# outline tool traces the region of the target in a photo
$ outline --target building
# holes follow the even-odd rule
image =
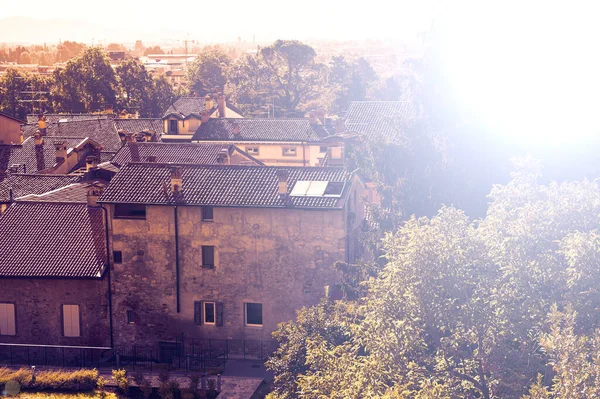
[[[21,130],[21,125],[25,123],[18,119],[4,113],[0,113],[0,144],[17,144],[23,142]]]
[[[263,165],[263,163],[236,147],[230,144],[217,144],[171,143],[141,142],[127,142],[115,156],[111,162],[119,167],[134,162],[178,163],[216,165],[220,164],[231,165]]]
[[[243,118],[241,111],[232,105],[227,103],[223,94],[217,96],[216,100],[208,94],[206,97],[180,97],[168,108],[163,116],[163,141],[190,141],[193,135],[201,124],[206,122],[211,118]]]
[[[129,163],[115,176],[99,200],[108,210],[113,262],[112,288],[115,346],[125,346],[130,343],[155,344],[160,341],[173,341],[182,331],[188,337],[202,338],[268,340],[279,322],[293,319],[298,308],[315,304],[324,296],[328,286],[333,288],[339,281],[334,264],[338,261],[351,261],[357,256],[356,237],[363,217],[362,184],[356,175],[341,168],[196,165],[181,165],[150,163]]]
[[[192,137],[192,141],[196,143],[228,143],[233,144],[268,165],[297,166],[317,166],[326,155],[330,148],[329,133],[322,125],[308,119],[301,118],[295,119],[279,119],[213,118],[200,125]],[[339,151],[333,155],[341,158],[343,154]]]
[[[116,128],[122,140],[128,141],[145,142],[155,142],[159,141],[162,134],[162,120],[159,118],[131,118],[127,119],[114,119],[115,128]]]
[[[106,347],[111,345],[110,319],[110,300],[107,275],[108,271],[107,240],[104,210],[95,203],[102,188],[99,184],[75,184],[77,190],[72,187],[60,189],[47,198],[30,198],[24,201],[14,201],[0,217],[0,278],[0,342],[76,346],[101,346]]]
[[[412,123],[416,117],[416,113],[409,101],[352,101],[345,115],[344,128],[345,132],[350,133],[356,133],[369,139],[373,139],[382,140],[393,143],[403,143],[402,129]]]
[[[81,180],[81,176],[69,175],[35,174],[23,174],[17,173],[9,175],[0,182],[0,213],[4,212],[7,207],[17,199],[33,194],[42,194],[54,191],[63,187],[68,186]]]

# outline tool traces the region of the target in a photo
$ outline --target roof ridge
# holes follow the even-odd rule
[[[123,168],[131,166],[146,166],[160,168],[174,166],[179,166],[199,168],[233,169],[238,169],[247,170],[251,168],[254,169],[294,169],[311,171],[309,170],[345,170],[345,168],[341,166],[312,166],[308,167],[304,166],[289,166],[267,165],[234,165],[208,164],[186,163],[162,162],[128,162]]]

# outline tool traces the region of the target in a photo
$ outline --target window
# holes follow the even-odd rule
[[[319,152],[320,151],[322,153],[326,153],[328,148],[327,146],[320,146]]]
[[[296,147],[284,147],[283,150],[283,156],[296,156]]]
[[[15,310],[15,305],[11,303],[0,303],[0,335],[16,335]]]
[[[344,186],[344,182],[329,182],[325,190],[323,195],[326,196],[340,196],[342,193]]]
[[[345,182],[312,181],[297,181],[294,186],[291,192],[290,196],[297,196],[320,197],[324,196],[329,197],[340,197],[344,189]]]
[[[140,219],[146,219],[146,206],[137,204],[115,204],[115,218]]]
[[[211,269],[215,267],[214,252],[214,246],[203,246],[201,247],[202,253],[202,267],[205,268],[211,268]]]
[[[259,153],[259,147],[246,147],[246,152],[249,154],[254,155],[258,155]]]
[[[203,320],[203,324],[216,324],[215,303],[213,302],[205,302],[203,303],[204,307]]]
[[[251,326],[255,325],[256,326],[262,326],[263,322],[262,317],[262,304],[258,303],[245,303],[245,324]]]
[[[202,220],[205,221],[213,221],[213,207],[208,206],[204,206],[203,208],[202,206]]]
[[[126,315],[127,319],[127,323],[130,324],[135,324],[135,315],[133,311],[134,310],[127,310]]]
[[[80,320],[79,305],[63,305],[62,308],[63,330],[63,335],[66,337],[80,337]]]
[[[169,120],[169,131],[168,129],[169,134],[178,134],[178,121],[176,120]]]
[[[196,324],[203,325],[201,324],[210,325],[223,326],[223,303],[211,301],[195,301],[194,304],[194,321]]]
[[[115,264],[121,264],[122,262],[122,251],[113,251],[113,259]]]

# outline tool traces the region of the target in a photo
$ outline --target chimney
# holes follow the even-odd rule
[[[317,119],[315,114],[314,112],[310,112],[308,118],[311,125],[315,125],[317,123]]]
[[[335,133],[341,133],[345,132],[345,119],[343,118],[339,118],[337,119],[336,119],[334,127],[335,131]]]
[[[212,98],[209,94],[207,94],[204,99],[205,99],[205,108],[207,111],[212,109],[214,105]]]
[[[325,110],[321,109],[320,109],[315,112],[315,116],[318,122],[319,123],[324,125],[325,124],[326,114]]]
[[[230,161],[229,152],[228,148],[224,148],[220,150],[217,156],[217,163],[226,165],[230,164]]]
[[[56,162],[59,163],[67,160],[67,156],[68,142],[66,141],[56,141],[58,142],[54,142],[54,144],[56,152]]]
[[[204,123],[208,122],[208,121],[210,118],[210,116],[207,110],[203,110],[201,113],[201,122]]]
[[[20,168],[22,164],[11,164],[8,168],[8,172],[11,173],[18,173],[19,169]]]
[[[104,113],[107,114],[113,114],[113,105],[111,104],[105,104],[104,107]]]
[[[125,145],[127,137],[127,136],[126,132],[122,129],[121,128],[118,132],[120,139],[122,143],[122,145]]]
[[[86,193],[88,206],[92,207],[96,207],[98,206],[97,202],[102,193],[104,189],[105,185],[97,181],[91,183],[86,186],[87,191]]]
[[[43,144],[43,137],[42,133],[38,130],[37,130],[34,135],[34,142],[36,146],[42,146]]]
[[[284,169],[278,169],[276,175],[277,173],[278,183],[278,193],[281,199],[287,199],[288,197],[288,187],[287,183],[288,175],[288,171]]]
[[[87,157],[86,158],[86,171],[88,171],[88,172],[92,169],[98,166],[98,157],[96,156],[89,156]]]
[[[223,94],[221,93],[220,92],[217,99],[218,107],[219,117],[222,118],[226,117],[226,107],[225,98]]]
[[[181,192],[182,190],[182,170],[181,166],[173,166],[170,170],[170,178],[171,190],[173,194],[177,194]]]
[[[239,135],[240,131],[240,125],[237,123],[233,123],[232,126],[232,131],[235,136]]]

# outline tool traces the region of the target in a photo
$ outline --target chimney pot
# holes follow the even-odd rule
[[[289,175],[287,170],[283,169],[279,169],[278,171],[277,169],[278,187],[278,191],[279,195],[283,198],[287,198],[288,194],[287,180]]]
[[[40,130],[39,130],[35,132],[34,137],[34,142],[36,146],[42,146],[43,144],[43,136]]]
[[[205,99],[205,109],[207,110],[211,110],[214,106],[214,104],[211,96],[207,94],[204,99]]]
[[[97,181],[91,183],[86,186],[87,190],[87,200],[88,206],[94,207],[98,207],[97,201],[103,192],[105,187],[105,185]]]
[[[61,162],[66,161],[67,157],[68,142],[66,141],[57,141],[59,142],[54,142],[54,144],[56,152],[56,161],[57,163]]]
[[[173,194],[177,194],[181,192],[182,190],[182,167],[180,166],[173,166],[170,170],[170,176],[171,190]]]
[[[201,113],[201,122],[204,123],[208,122],[208,121],[210,118],[209,112],[207,110],[203,110]]]
[[[220,92],[217,98],[218,106],[219,117],[222,118],[226,117],[226,104],[224,95],[221,93]]]
[[[98,166],[98,157],[96,156],[89,156],[87,157],[86,158],[86,171],[88,171],[88,172],[92,169]]]

